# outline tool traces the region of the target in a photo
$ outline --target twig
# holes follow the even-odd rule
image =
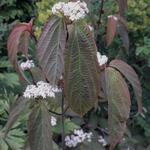
[[[61,116],[63,114],[55,112],[51,110],[49,110],[50,113]]]
[[[101,0],[101,3],[99,13],[99,20],[97,22],[97,28],[99,29],[101,22],[101,20],[103,12],[104,0]]]
[[[101,23],[102,15],[104,12],[103,13],[104,0],[101,0],[101,2],[99,10],[99,18],[97,22],[96,33],[96,42],[98,46],[99,44],[98,45],[99,42],[99,31]]]
[[[58,113],[51,110],[48,111],[52,113],[53,113],[53,114],[61,116],[61,115],[66,114],[64,113],[68,110],[69,106],[67,106],[64,110],[64,112],[62,113]]]

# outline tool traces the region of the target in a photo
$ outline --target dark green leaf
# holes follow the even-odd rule
[[[43,101],[39,101],[39,102],[35,104],[33,109],[30,115],[28,125],[29,123],[29,141],[31,149],[32,150],[53,150],[52,141],[52,137],[50,121],[50,116],[46,106],[45,107],[45,103]]]
[[[7,134],[11,128],[14,124],[15,122],[18,118],[21,112],[22,113],[24,111],[27,106],[27,104],[29,101],[30,100],[23,97],[19,97],[14,105],[10,111],[8,118],[8,121],[7,121],[5,134],[7,135]]]
[[[65,87],[66,99],[68,103],[72,110],[81,116],[82,116],[90,110],[98,100],[99,84],[99,76],[97,59],[96,54],[96,48],[94,40],[92,34],[87,26],[79,23],[77,23],[71,27],[69,35],[68,48],[65,55]]]
[[[110,64],[111,67],[115,68],[122,73],[123,76],[129,81],[133,88],[134,92],[135,95],[137,100],[138,106],[138,112],[141,113],[142,111],[142,88],[138,77],[136,73],[133,68],[126,63],[120,60],[113,60]]]
[[[8,150],[8,146],[4,140],[0,138],[0,150]]]
[[[56,16],[51,16],[49,20],[49,21],[44,28],[44,30],[42,33],[37,45],[37,50],[39,61],[39,63],[43,70],[47,78],[52,85],[57,84],[57,81],[59,81],[63,71],[64,67],[64,51],[66,43],[66,31],[65,24],[63,19]]]
[[[124,133],[126,129],[126,122],[129,116],[130,110],[130,96],[127,84],[121,74],[116,70],[112,68],[108,67],[105,71],[106,81],[107,97],[108,101],[108,118],[109,134],[109,138],[110,146],[109,150],[113,150],[115,148],[116,144],[118,144],[122,138]]]
[[[5,133],[4,129],[6,128],[1,129],[1,126],[0,129],[0,150],[5,150],[5,148],[7,148],[6,150],[10,150],[8,149],[15,150],[19,150],[21,149],[23,144],[24,144],[24,139],[25,135],[23,131],[19,129],[20,123],[18,122],[14,124],[12,128],[7,135],[6,137],[5,135]]]
[[[67,118],[64,122],[65,132],[65,134],[69,134],[73,132],[75,128],[76,129],[79,129],[81,127],[77,125],[70,120],[68,119]],[[53,127],[53,132],[58,133],[56,134],[60,134],[62,131],[62,123],[58,122],[56,126]]]
[[[62,150],[54,141],[53,144],[54,150]]]

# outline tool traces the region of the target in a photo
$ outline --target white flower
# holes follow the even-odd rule
[[[62,11],[64,6],[65,6],[65,3],[63,2],[59,2],[55,4],[52,8],[52,13],[55,14],[56,14]]]
[[[85,141],[86,140],[89,142],[91,142],[91,138],[93,134],[91,133],[93,132],[86,133],[88,132],[85,132],[81,129],[75,129],[72,135],[68,136],[65,137],[65,142],[66,146],[71,147],[69,148],[74,147],[75,147],[79,144]]]
[[[95,30],[94,29],[92,26],[88,25],[88,26],[90,30],[91,31]]]
[[[20,65],[21,69],[23,70],[27,70],[32,68],[35,67],[35,63],[34,65],[33,60],[27,60],[26,62],[22,62]]]
[[[61,74],[60,79],[61,80],[63,80],[63,76]]]
[[[57,88],[59,87],[55,86],[52,86],[48,83],[42,81],[38,81],[36,85],[28,85],[23,95],[25,98],[30,98],[28,99],[32,98],[36,98],[40,97],[45,98],[50,97],[55,98],[55,94],[56,92],[60,92],[61,90]]]
[[[102,144],[102,146],[106,146],[107,144],[106,140],[101,136],[99,136],[98,142]]]
[[[109,58],[105,55],[101,55],[98,51],[97,53],[97,57],[99,65],[101,66],[107,63],[108,59]]]
[[[86,138],[88,142],[91,142],[92,140],[92,136],[93,136],[92,132],[88,132],[90,133],[86,133]]]
[[[111,15],[109,16],[108,17],[108,18],[112,18],[117,21],[119,19],[115,16]]]
[[[60,2],[56,3],[52,8],[52,13],[57,15],[57,14],[61,13],[65,16],[68,17],[71,21],[80,20],[78,19],[83,19],[89,11],[87,7],[87,4],[84,2],[79,1],[75,2],[67,2],[69,3]]]
[[[25,98],[30,98],[35,97],[35,95],[36,89],[37,89],[35,85],[28,85],[23,95]]]
[[[52,126],[56,126],[57,122],[57,119],[53,116],[51,116],[51,124]]]

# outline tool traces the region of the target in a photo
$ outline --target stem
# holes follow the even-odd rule
[[[33,84],[36,85],[36,80],[35,82],[34,77],[31,70],[29,68],[28,72],[30,73],[32,80]]]
[[[104,0],[101,0],[101,3],[99,13],[99,19],[97,23],[98,25],[97,29],[98,28],[99,29],[101,22],[101,20],[103,12]]]
[[[36,37],[32,31],[31,34],[31,38],[32,36],[36,43],[38,42],[38,41]]]
[[[64,92],[62,88],[62,105],[61,103],[62,116],[61,115],[62,119],[61,117],[62,125],[62,149],[64,150],[65,144],[64,146],[65,142],[64,144],[65,134],[64,121],[65,117],[64,119]]]

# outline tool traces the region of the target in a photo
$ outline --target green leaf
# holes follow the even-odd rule
[[[66,99],[68,103],[72,110],[81,116],[82,116],[90,110],[98,100],[99,84],[99,76],[97,59],[96,54],[96,48],[92,33],[90,32],[88,27],[85,25],[78,23],[72,26],[70,30],[69,38],[68,43],[68,49],[65,54],[65,85]]]
[[[7,134],[11,128],[14,124],[15,122],[18,118],[21,112],[22,113],[24,111],[27,106],[27,104],[29,101],[30,100],[23,97],[19,97],[12,108],[11,109],[9,114],[7,123],[5,128],[5,132],[6,136]]]
[[[89,142],[86,140],[82,143],[80,144],[82,145],[80,145],[74,149],[72,150],[105,150],[106,148],[102,146],[103,145],[98,142],[99,136],[97,133],[98,132],[93,132],[92,131],[93,135],[91,139],[91,142]]]
[[[0,84],[3,85],[3,89],[5,87],[6,89],[7,86],[12,88],[16,88],[19,84],[18,79],[18,75],[15,73],[0,73]]]
[[[121,73],[130,83],[131,84],[134,91],[135,96],[138,104],[138,112],[141,113],[142,111],[142,88],[138,77],[136,73],[133,68],[126,63],[120,60],[116,60],[118,59],[114,60],[110,62],[110,66],[117,69],[117,70],[121,72]]]
[[[50,121],[50,116],[48,110],[43,101],[37,101],[39,102],[35,103],[34,107],[30,115],[28,125],[29,123],[29,141],[31,149],[32,150],[48,150],[53,149],[52,142],[52,137]]]
[[[85,142],[78,147],[73,149],[74,150],[105,150],[105,148],[100,145],[101,144],[95,141],[97,140],[90,142]]]
[[[61,76],[64,69],[64,51],[66,43],[66,29],[65,24],[63,19],[56,16],[51,16],[49,20],[49,21],[44,28],[44,30],[42,33],[37,45],[37,52],[39,60],[39,63],[43,70],[47,78],[52,85],[57,84],[57,83],[60,79]]]
[[[16,150],[21,149],[23,144],[24,144],[24,141],[19,142],[21,141],[18,142],[19,138],[20,139],[19,137],[15,139],[13,136],[12,139],[7,138],[6,140],[9,146],[9,148],[10,146],[12,150]]]
[[[131,101],[130,100],[130,96],[127,84],[121,74],[116,70],[112,68],[108,67],[105,71],[106,81],[106,85],[108,104],[108,118],[109,134],[109,138],[110,146],[109,150],[113,150],[115,147],[120,141],[121,140],[126,129],[126,122],[129,116],[130,110]]]
[[[19,122],[15,124],[14,125],[7,135],[6,137],[5,135],[5,131],[4,129],[6,128],[0,129],[0,149],[1,150],[2,150],[6,148],[6,150],[10,150],[8,149],[15,150],[20,150],[22,147],[24,143],[24,141],[25,135],[23,131],[18,128],[20,128],[20,124]],[[4,148],[1,149],[1,147],[2,147]]]
[[[0,150],[8,150],[8,147],[6,143],[3,139],[0,139]]]
[[[73,129],[78,129],[81,127],[79,126],[74,123],[69,119],[66,119],[64,122],[65,134],[69,134],[75,130]],[[56,126],[53,127],[53,132],[60,134],[62,131],[62,123],[58,122]]]

